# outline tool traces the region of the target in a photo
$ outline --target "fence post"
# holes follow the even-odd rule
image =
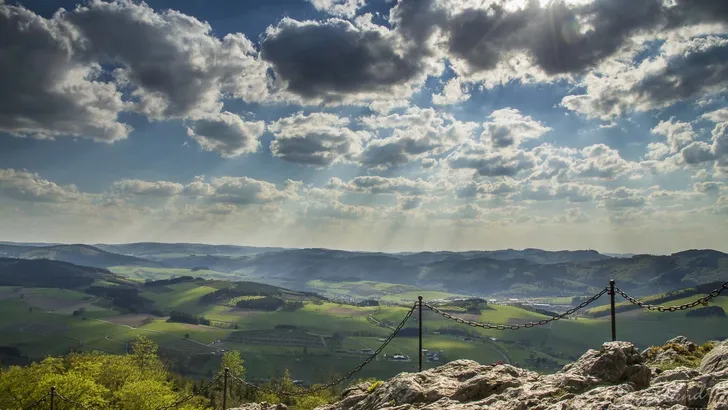
[[[50,410],[54,410],[54,406],[55,392],[56,388],[55,386],[51,386],[50,389]]]
[[[223,410],[227,410],[227,396],[229,371],[229,367],[225,367],[224,371],[223,396]]]
[[[610,294],[611,312],[611,325],[612,341],[616,341],[616,323],[615,300],[615,282],[612,278],[609,283],[610,287],[609,294]]]
[[[419,329],[418,333],[419,339],[419,362],[418,371],[421,372],[422,370],[422,333],[423,313],[422,307],[423,303],[422,301],[423,297],[418,295],[418,302],[419,312],[418,321]]]

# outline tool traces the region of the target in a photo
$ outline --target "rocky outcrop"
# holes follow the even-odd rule
[[[728,340],[715,345],[715,347],[703,357],[699,369],[703,373],[708,373],[725,370],[728,370]]]
[[[437,368],[417,373],[402,373],[371,390],[367,384],[348,388],[337,403],[317,408],[317,410],[415,410],[468,410],[483,409],[506,410],[587,410],[687,409],[691,408],[728,409],[728,368],[721,366],[728,351],[728,343],[717,344],[703,359],[699,369],[682,367],[652,372],[650,365],[667,359],[654,360],[663,352],[671,351],[663,356],[675,358],[686,351],[700,353],[700,347],[683,338],[670,340],[657,354],[640,354],[630,342],[607,342],[598,350],[589,350],[576,361],[555,374],[543,375],[509,365],[484,366],[469,360],[458,360]]]

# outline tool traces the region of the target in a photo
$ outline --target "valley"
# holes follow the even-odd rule
[[[483,253],[367,254],[320,250],[289,250],[161,244],[145,246],[109,245],[104,249],[73,245],[34,246],[21,252],[4,243],[0,265],[0,363],[21,363],[74,351],[95,351],[124,354],[135,337],[141,334],[157,343],[171,370],[197,378],[207,378],[215,372],[225,351],[238,350],[245,360],[249,381],[264,382],[289,369],[293,378],[306,385],[330,380],[351,370],[382,344],[419,296],[454,315],[482,323],[512,325],[549,318],[549,312],[562,312],[602,289],[612,276],[624,290],[664,304],[679,304],[697,298],[719,278],[724,278],[728,255],[712,251],[692,251],[665,257],[641,256],[617,259],[589,252],[558,254],[534,250],[488,253],[491,262],[482,262]],[[432,353],[423,365],[427,368],[465,357],[485,364],[503,361],[544,373],[553,372],[588,349],[611,339],[609,316],[602,313],[610,298],[606,295],[569,318],[540,327],[515,330],[480,329],[453,322],[426,309],[423,314],[424,348]],[[728,319],[724,316],[693,317],[686,311],[659,313],[619,307],[617,336],[645,349],[682,333],[697,342],[728,338]],[[387,378],[417,368],[417,311],[398,335],[357,377]],[[453,270],[447,277],[454,283],[461,279],[476,286],[439,286],[432,272],[444,269],[443,264],[470,265],[469,270]],[[531,291],[534,282],[572,283],[553,291]],[[728,310],[728,297],[724,295],[711,300],[708,305]],[[491,282],[493,266],[510,265],[503,277]],[[76,265],[73,261],[93,262],[93,266]],[[397,266],[403,269],[398,275],[392,272]],[[114,254],[109,251],[125,251],[128,255]],[[527,265],[533,271],[517,271]]]

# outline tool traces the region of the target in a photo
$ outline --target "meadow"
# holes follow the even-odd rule
[[[0,346],[15,346],[32,359],[62,354],[72,350],[95,350],[123,354],[135,336],[143,335],[158,343],[161,351],[175,370],[194,376],[207,376],[218,366],[222,350],[239,350],[246,362],[249,377],[254,380],[264,380],[290,369],[293,378],[313,382],[325,381],[343,374],[367,358],[362,349],[376,350],[402,319],[420,293],[428,300],[446,297],[444,292],[424,292],[399,285],[373,283],[357,283],[360,296],[372,292],[392,292],[383,297],[395,304],[398,299],[404,304],[363,307],[304,298],[302,294],[281,292],[281,296],[304,301],[302,307],[292,310],[261,311],[200,302],[200,298],[222,288],[226,282],[202,281],[169,284],[164,286],[139,286],[141,296],[150,300],[163,311],[182,311],[210,319],[212,326],[168,322],[166,317],[115,310],[102,298],[74,290],[0,287]],[[611,339],[609,318],[578,317],[560,320],[541,327],[504,331],[475,328],[448,320],[425,308],[423,316],[424,349],[441,352],[442,360],[471,359],[484,363],[503,361],[545,372],[551,371]],[[728,338],[728,318],[690,318],[684,312],[664,313],[629,311],[618,315],[617,332],[619,339],[632,341],[641,348],[661,343],[681,333],[696,342]],[[402,354],[410,357],[410,361],[396,362],[379,357],[361,371],[360,377],[388,378],[400,372],[416,370],[418,340],[415,334],[419,319],[416,311],[404,329],[382,352],[387,355]],[[519,324],[542,319],[546,316],[513,306],[492,304],[476,313],[452,313],[467,320],[495,324]],[[720,296],[709,303],[728,310],[728,297]],[[425,368],[435,366],[442,362],[425,362]],[[190,271],[178,270],[177,276],[189,275]],[[689,297],[669,304],[678,304],[694,299]],[[81,316],[72,313],[81,307],[85,309]],[[354,282],[339,286],[341,293]]]

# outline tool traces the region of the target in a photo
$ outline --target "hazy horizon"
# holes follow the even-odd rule
[[[667,253],[641,252],[634,251],[628,252],[615,252],[604,250],[589,248],[573,248],[569,249],[563,248],[524,247],[518,248],[477,248],[448,249],[390,250],[360,249],[351,248],[308,246],[288,246],[266,245],[254,245],[246,243],[206,242],[152,241],[145,240],[126,242],[73,242],[51,241],[25,241],[9,240],[0,238],[0,244],[20,244],[43,245],[87,245],[91,246],[104,245],[124,245],[140,243],[161,244],[180,244],[220,246],[233,246],[259,248],[276,248],[300,250],[305,249],[321,249],[335,251],[357,252],[368,253],[409,253],[432,252],[486,252],[510,250],[515,251],[523,251],[529,249],[541,250],[551,252],[568,251],[572,252],[579,251],[595,251],[604,255],[667,255],[692,250],[712,250],[726,253],[726,251],[712,248],[686,248]]]

